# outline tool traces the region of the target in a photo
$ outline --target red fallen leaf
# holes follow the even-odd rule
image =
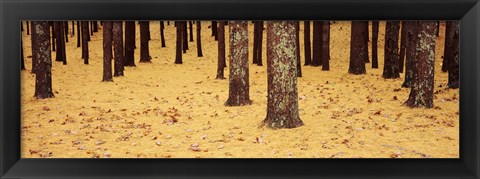
[[[50,111],[50,108],[48,106],[44,106],[43,109],[45,111]]]
[[[49,123],[54,122],[54,121],[55,120],[51,119],[47,122]]]
[[[379,111],[377,111],[373,114],[376,115],[380,115],[381,113],[380,109]]]
[[[394,95],[393,100],[398,100],[397,96],[395,96]]]

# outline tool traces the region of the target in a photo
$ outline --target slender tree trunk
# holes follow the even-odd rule
[[[313,21],[313,58],[311,64],[311,66],[320,66],[322,63],[321,59],[322,43],[322,26],[323,22],[321,21]]]
[[[112,21],[105,21],[103,24],[103,78],[102,82],[109,82],[113,81],[112,74],[112,54],[112,43],[113,39],[112,34],[113,25]]]
[[[75,34],[75,21],[72,21],[72,38]]]
[[[93,23],[93,32],[98,32],[98,22],[96,21],[91,22]]]
[[[149,21],[139,21],[140,27],[140,44],[141,48],[140,51],[140,63],[151,63],[151,58],[149,52]]]
[[[407,34],[405,26],[406,26],[406,21],[402,21],[401,24],[401,36],[400,45],[399,62],[399,73],[402,73],[404,69],[405,58],[406,48],[406,38]]]
[[[135,49],[136,29],[135,25],[135,21],[126,21],[125,24],[125,57],[124,55],[125,61],[125,66],[136,66],[135,63],[134,53]]]
[[[297,83],[296,68],[297,56],[293,53],[288,52],[294,52],[296,48],[296,43],[295,22],[291,21],[267,21],[267,68],[268,86],[267,114],[263,123],[266,127],[274,129],[287,128],[295,128],[303,125],[303,123],[299,116],[298,107],[298,96]]]
[[[218,40],[217,31],[217,21],[212,21],[212,28],[211,26],[212,30],[212,37],[213,35],[216,42]]]
[[[187,25],[187,21],[181,21],[183,29],[183,35],[181,36],[185,38],[182,38],[183,42],[183,53],[186,53],[187,50],[189,50],[188,45],[188,40]]]
[[[89,22],[88,21],[82,25],[85,25],[86,27],[87,34],[86,32],[85,37],[86,35],[87,39],[88,42],[91,41],[91,36],[90,38],[91,34],[90,36],[91,31],[91,27]]]
[[[459,21],[447,21],[447,23],[450,23],[450,29],[447,30],[451,32],[449,33],[453,33],[452,38],[452,44],[451,42],[450,48],[451,52],[450,53],[452,58],[448,59],[449,64],[447,65],[449,66],[448,71],[448,85],[446,85],[450,88],[455,88],[453,89],[459,88],[459,36]]]
[[[433,103],[434,75],[435,42],[436,36],[435,38],[436,25],[435,21],[418,21],[418,37],[416,40],[416,56],[413,61],[414,67],[413,84],[411,90],[408,100],[405,102],[407,106],[412,107],[419,107],[432,108],[434,104]]]
[[[258,45],[259,39],[258,41],[259,37],[259,21],[254,21],[254,36],[253,53],[253,64],[257,64],[258,58],[257,60],[258,56],[257,54],[258,52]]]
[[[24,30],[23,21],[20,21],[21,25],[21,32],[25,31]]]
[[[252,103],[249,97],[249,80],[248,57],[248,21],[229,21],[230,40],[229,53],[230,51],[229,79],[229,96],[225,104],[227,106],[239,106],[248,105]]]
[[[56,54],[55,61],[63,61],[63,51],[62,46],[64,39],[63,31],[64,33],[63,24],[61,21],[56,21],[54,22],[54,26],[56,45]]]
[[[90,35],[93,36],[94,34],[94,26],[93,28],[94,24],[93,26],[94,21],[91,21],[90,24]]]
[[[257,66],[263,66],[262,58],[263,52],[262,54],[263,44],[263,33],[264,21],[260,21],[258,27],[259,28],[258,30],[257,49],[257,62]]]
[[[83,53],[82,57],[84,60],[84,64],[89,64],[89,56],[88,43],[89,29],[88,25],[88,21],[82,21],[82,55]]]
[[[350,56],[349,73],[355,75],[364,74],[366,73],[365,64],[366,60],[364,59],[368,58],[368,45],[368,39],[365,39],[365,30],[368,30],[368,21],[352,21],[351,30]]]
[[[388,79],[398,78],[400,77],[399,73],[398,56],[398,42],[400,23],[399,21],[387,21],[386,24],[385,42],[384,61],[384,68],[382,76],[383,78]]]
[[[183,34],[183,26],[182,28],[183,23],[179,21],[175,21],[176,29],[176,53],[175,64],[182,64],[182,46],[183,42],[182,38]]]
[[[297,77],[302,77],[301,64],[300,47],[300,21],[295,21],[295,30],[296,38],[295,43],[296,46],[295,51],[297,63]]]
[[[166,47],[165,41],[164,30],[164,21],[160,21],[160,31],[161,43],[161,47]]]
[[[37,55],[33,55],[34,54],[38,54],[39,48],[38,50],[39,46],[37,45],[31,45],[32,52],[32,68],[31,73],[36,73],[36,69],[38,68],[38,64],[39,60],[37,57]],[[31,44],[39,44],[37,35],[36,31],[33,25],[31,27],[31,33],[32,31],[31,38]],[[28,28],[27,29],[28,31]]]
[[[32,54],[32,56],[36,56],[35,59],[38,60],[38,66],[34,73],[36,78],[35,83],[35,95],[34,95],[37,99],[50,98],[54,97],[52,90],[52,83],[51,70],[52,64],[50,44],[50,30],[48,22],[44,21],[32,21],[32,27],[36,30],[32,33],[37,33],[32,37],[37,38],[33,41],[37,43],[31,45],[38,47],[35,54]]]
[[[311,64],[312,58],[311,46],[310,35],[310,21],[304,21],[304,51],[305,61],[304,65],[307,66]]]
[[[372,21],[372,68],[378,68],[378,37],[379,25],[379,21]]]
[[[189,37],[190,37],[189,40],[191,42],[195,41],[193,39],[193,25],[192,21],[188,21],[189,25],[189,34],[190,32]]]
[[[81,26],[80,21],[77,21],[77,47],[81,47],[81,32],[80,28]]]
[[[201,42],[201,21],[196,21],[196,32],[197,48],[197,57],[203,57]]]
[[[327,71],[331,70],[330,69],[329,67],[330,53],[329,43],[330,39],[330,23],[329,21],[325,21],[324,23],[323,21],[322,32],[322,55],[321,53],[322,61],[322,70]]]
[[[21,70],[26,70],[24,60],[23,44],[23,36],[21,39]],[[23,25],[22,26],[23,28]]]
[[[445,35],[444,48],[444,52],[442,64],[442,69],[441,67],[442,72],[447,72],[449,68],[449,59],[450,61],[453,57],[453,53],[450,53],[454,51],[451,47],[454,33],[453,35],[452,31],[450,31],[454,29],[450,26],[452,25],[451,21],[446,21],[445,26]]]
[[[56,32],[57,30],[55,22],[51,21],[49,23],[49,27],[51,27],[51,37],[52,51],[56,51],[56,41],[57,35],[58,33]]]
[[[124,76],[124,56],[123,51],[124,53],[123,44],[123,26],[122,21],[113,21],[113,27],[112,31],[113,35],[114,58],[114,76],[118,77],[119,76]]]
[[[29,21],[26,21],[26,23],[27,35],[30,35],[30,32]],[[33,33],[33,32],[32,31],[32,33]]]
[[[415,21],[406,21],[405,25],[406,33],[406,53],[405,74],[405,78],[403,83],[402,86],[403,87],[411,88],[413,83],[414,68],[413,64],[416,52],[416,37],[418,33],[416,28]]]
[[[220,21],[219,24],[217,31],[218,43],[218,55],[217,70],[217,74],[216,79],[225,79],[224,74],[224,69],[226,65],[223,63],[226,63],[225,56],[225,32],[224,32],[225,30],[224,25],[225,25],[223,21]]]
[[[368,56],[368,50],[369,34],[369,29],[368,27],[369,21],[366,22],[367,24],[366,28],[365,26],[364,34],[366,41],[364,41],[366,48],[367,46],[366,55],[367,57],[365,59],[365,63],[370,63]]]

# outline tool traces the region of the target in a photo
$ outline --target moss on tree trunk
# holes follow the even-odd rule
[[[35,60],[37,60],[37,66],[35,72],[36,79],[35,82],[35,92],[34,96],[39,99],[55,97],[52,91],[52,77],[51,71],[52,63],[50,41],[50,30],[48,22],[44,21],[32,21],[32,28],[35,28],[32,31],[32,38],[35,38],[34,42],[36,42],[31,46],[36,46],[37,48],[32,55],[33,55]]]

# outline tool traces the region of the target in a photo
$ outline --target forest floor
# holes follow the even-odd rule
[[[267,101],[267,84],[265,38],[263,48],[263,66],[252,65],[253,25],[249,22],[250,97],[253,101],[252,105],[237,107],[223,106],[228,96],[228,80],[216,80],[217,56],[217,44],[211,35],[210,22],[202,22],[202,44],[204,57],[197,57],[196,42],[189,42],[189,49],[183,58],[183,64],[174,65],[175,49],[175,30],[173,24],[165,25],[166,48],[160,48],[159,22],[152,22],[150,48],[153,63],[139,63],[139,48],[135,50],[136,67],[125,67],[125,77],[114,77],[114,82],[101,82],[103,58],[101,31],[94,34],[90,43],[90,65],[84,65],[81,56],[81,48],[76,48],[76,36],[70,37],[67,46],[67,65],[53,61],[53,82],[54,98],[37,100],[34,96],[35,77],[31,72],[31,36],[23,34],[27,70],[21,71],[22,87],[22,137],[22,158],[29,158],[177,158],[459,158],[459,90],[446,88],[448,74],[441,72],[444,39],[444,24],[442,24],[436,47],[434,109],[412,109],[402,104],[408,99],[410,89],[401,87],[404,77],[404,72],[399,79],[382,79],[385,23],[381,21],[378,45],[379,69],[371,69],[371,63],[366,63],[367,75],[348,75],[350,32],[350,22],[338,21],[331,25],[331,52],[330,71],[322,71],[320,67],[303,66],[303,43],[301,53],[303,77],[298,78],[299,110],[300,118],[306,125],[293,129],[273,130],[259,127],[266,115]],[[139,47],[139,28],[137,24],[137,45]],[[303,42],[303,22],[300,38]],[[228,26],[226,26],[226,37],[228,43]],[[228,79],[228,66],[225,71]]]

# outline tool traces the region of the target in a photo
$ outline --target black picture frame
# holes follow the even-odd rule
[[[158,178],[478,178],[480,169],[479,161],[479,104],[480,100],[479,95],[480,8],[479,0],[300,0],[121,0],[0,0],[0,37],[1,41],[0,80],[0,178]],[[235,19],[252,20],[429,20],[461,20],[460,77],[460,159],[454,159],[20,159],[20,59],[20,20],[78,20],[183,20],[187,19],[210,20],[231,20]]]

